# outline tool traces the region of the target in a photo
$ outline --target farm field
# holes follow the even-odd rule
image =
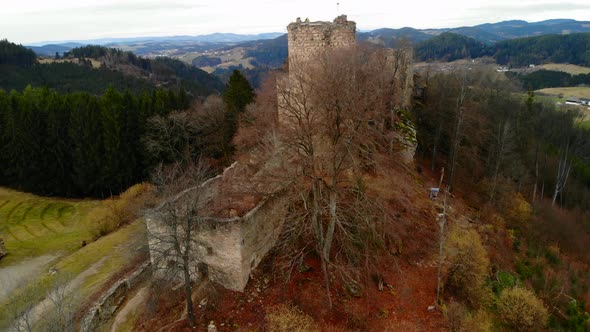
[[[590,98],[590,87],[558,87],[556,88],[549,88],[541,89],[534,92],[547,95],[559,96],[557,95],[562,94],[565,99],[566,98],[571,96],[587,98]]]
[[[96,218],[105,213],[105,209],[100,207],[100,201],[90,200],[82,201],[62,200],[40,197],[7,189],[0,188],[0,236],[4,241],[9,254],[0,261],[0,267],[4,267],[27,259],[41,256],[50,253],[56,253],[67,254],[81,247],[82,241],[91,242],[92,234],[91,220]]]
[[[568,64],[561,64],[549,63],[551,64],[546,64],[539,66],[537,66],[543,69],[548,70],[560,71],[568,73],[572,75],[583,74],[585,74],[590,73],[590,68],[576,65]]]
[[[572,96],[580,98],[590,98],[590,87],[563,87],[561,88],[548,88],[542,89],[535,91],[540,98],[545,98],[557,102],[564,103],[568,97]],[[590,107],[586,106],[569,106],[572,107],[577,107],[582,112],[583,116],[580,123],[581,127],[590,128]],[[559,97],[560,93],[563,97],[561,98]]]
[[[61,63],[68,62],[79,63],[78,59],[59,59],[45,58],[41,58],[37,60],[42,64]],[[92,67],[96,69],[101,67],[101,62],[95,59],[87,58],[85,59],[89,61],[92,63]]]

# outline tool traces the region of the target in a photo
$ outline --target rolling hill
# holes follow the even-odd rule
[[[13,89],[22,90],[28,85],[35,87],[47,87],[62,92],[84,91],[94,94],[102,94],[110,85],[122,91],[127,89],[136,92],[153,90],[157,87],[178,88],[181,84],[192,97],[206,96],[212,93],[220,92],[223,88],[223,83],[213,76],[195,67],[186,64],[179,60],[163,57],[155,59],[145,59],[137,56],[133,53],[99,46],[90,46],[74,48],[64,53],[64,59],[57,61],[52,60],[40,62],[35,58],[35,54],[28,48],[5,41],[0,41],[0,88],[9,91]]]
[[[359,40],[378,39],[387,46],[391,46],[391,41],[403,37],[415,43],[421,42],[446,32],[457,34],[469,37],[488,44],[493,44],[500,41],[512,39],[545,35],[552,34],[567,34],[585,32],[590,32],[590,22],[586,21],[579,21],[567,19],[555,19],[536,22],[529,22],[518,20],[504,21],[496,23],[487,23],[470,27],[466,26],[453,28],[429,29],[417,29],[405,27],[398,29],[379,29],[368,32],[359,33]]]
[[[442,61],[452,61],[465,58],[474,58],[489,55],[492,49],[483,42],[465,36],[453,33],[445,32],[440,35],[420,43],[415,48],[415,55],[418,60],[423,61],[441,60]]]

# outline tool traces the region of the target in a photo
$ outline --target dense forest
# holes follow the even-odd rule
[[[133,94],[128,90],[122,93],[111,87],[101,96],[80,92],[62,94],[47,88],[25,88],[23,92],[13,91],[9,93],[0,90],[0,185],[45,195],[53,195],[69,197],[106,197],[118,193],[134,184],[145,180],[151,169],[159,163],[169,163],[202,157],[218,159],[220,165],[229,160],[233,152],[232,140],[237,128],[238,116],[253,99],[253,91],[248,82],[238,71],[234,71],[223,96],[223,101],[215,94],[204,103],[194,102],[191,107],[191,100],[182,87],[177,93],[172,90],[157,89],[139,94]]]
[[[134,70],[140,70],[139,75],[150,77],[158,85],[165,85],[171,87],[176,87],[181,83],[189,93],[193,93],[198,96],[205,96],[215,91],[220,92],[223,88],[223,84],[215,77],[198,68],[189,65],[179,60],[165,57],[159,57],[155,59],[147,59],[138,57],[131,52],[99,46],[90,45],[73,49],[64,54],[64,58],[93,59],[101,61],[104,67],[131,73],[138,75]]]
[[[416,58],[420,61],[431,61],[435,60],[446,61],[452,61],[465,58],[475,58],[488,55],[490,54],[490,48],[484,43],[462,35],[451,33],[442,33],[440,35],[420,43],[416,45],[415,52]]]
[[[104,95],[100,97],[84,93],[59,94],[46,88],[28,88],[21,92],[13,91],[9,93],[0,90],[0,126],[2,130],[0,138],[0,184],[31,192],[71,197],[103,197],[115,194],[144,179],[149,166],[152,161],[143,148],[141,137],[145,134],[147,119],[156,114],[165,115],[174,110],[187,108],[189,101],[184,93],[177,94],[170,90],[155,90],[150,94],[133,95],[129,92],[119,93],[113,88],[108,89]]]
[[[562,71],[540,70],[524,75],[517,75],[518,79],[522,82],[524,87],[531,90],[535,90],[553,87],[573,87],[581,85],[590,85],[590,74],[581,74],[573,75]]]
[[[123,74],[121,72],[104,68],[96,69],[88,64],[79,64],[71,62],[55,63],[46,64],[34,64],[28,67],[9,65],[0,65],[0,88],[9,91],[13,89],[20,91],[29,85],[36,87],[49,87],[63,93],[72,92],[88,92],[97,95],[102,94],[109,86],[113,86],[118,90],[129,90],[135,93],[138,93],[144,90],[150,90],[155,89],[155,85],[151,82],[147,80]]]
[[[193,66],[198,67],[213,67],[218,65],[222,63],[221,59],[218,57],[212,57],[206,56],[202,55],[204,56],[199,56],[195,58],[191,62]]]
[[[225,88],[217,78],[177,60],[167,58],[147,59],[136,57],[133,53],[96,46],[76,48],[64,55],[66,61],[40,65],[30,58],[30,50],[18,45],[3,42],[0,57],[4,62],[0,67],[0,185],[41,194],[71,197],[104,197],[116,194],[136,183],[145,180],[151,168],[159,162],[167,163],[198,156],[228,160],[233,150],[231,143],[236,127],[238,110],[243,111],[241,88],[252,98],[253,92],[247,80],[237,71],[232,73],[222,102],[201,103],[207,95],[217,95]],[[102,64],[100,68],[94,68],[89,59],[99,60]],[[150,80],[137,73],[137,69],[149,74]],[[162,89],[156,85],[169,86],[174,89]],[[185,150],[191,141],[190,151]]]
[[[530,64],[557,63],[567,63],[590,67],[590,33],[580,33],[565,35],[547,35],[507,40],[498,42],[493,45],[487,45],[472,38],[452,33],[443,33],[438,36],[417,44],[415,48],[417,61],[451,61],[463,58],[474,58],[484,56],[493,56],[498,64],[516,66],[526,66]]]
[[[155,59],[146,59],[139,57],[132,53],[100,46],[88,46],[76,48],[64,54],[63,58],[60,62],[46,63],[38,63],[32,50],[3,40],[0,44],[0,88],[9,91],[13,89],[21,90],[30,84],[34,87],[47,87],[62,92],[88,92],[98,95],[103,93],[110,85],[121,91],[129,90],[136,94],[146,90],[153,90],[157,87],[164,87],[178,90],[182,86],[191,98],[203,97],[213,93],[220,93],[223,89],[223,83],[214,76],[194,67],[188,65],[178,60],[163,57]],[[96,61],[100,64],[99,68],[94,68],[91,59]]]
[[[34,64],[36,59],[35,53],[31,50],[26,48],[21,45],[17,45],[8,41],[5,39],[0,41],[0,65],[4,65],[7,64],[12,65],[29,66]]]
[[[536,97],[533,92],[525,93],[518,88],[519,84],[498,73],[469,71],[434,75],[424,79],[427,90],[426,96],[417,103],[414,112],[417,128],[418,147],[417,156],[423,160],[425,166],[438,173],[443,167],[446,186],[451,193],[464,198],[474,215],[470,221],[485,240],[492,268],[480,270],[479,288],[473,285],[478,269],[488,264],[487,258],[470,249],[470,254],[461,257],[460,264],[470,266],[469,270],[457,270],[470,276],[461,283],[451,277],[445,288],[463,301],[460,317],[472,317],[483,310],[502,316],[504,312],[498,310],[506,289],[516,289],[514,285],[535,290],[536,294],[550,310],[547,317],[525,322],[519,320],[511,322],[509,330],[518,330],[518,326],[529,325],[524,330],[544,331],[546,321],[552,330],[571,331],[586,331],[590,317],[587,313],[588,283],[587,265],[590,261],[586,252],[590,242],[590,131],[580,126],[582,115],[574,108],[556,108],[555,104]],[[523,312],[532,300],[518,310],[524,316],[530,316],[532,311]],[[450,234],[446,241],[453,241]]]
[[[486,195],[490,201],[495,201],[506,188],[515,188],[528,197],[549,199],[564,206],[590,210],[590,146],[590,131],[580,126],[582,115],[575,109],[558,110],[554,104],[537,100],[532,93],[524,97],[518,88],[519,84],[509,80],[496,73],[474,73],[469,75],[456,73],[451,75],[436,75],[428,80],[428,98],[423,106],[417,108],[417,115],[420,150],[431,157],[433,170],[440,166],[440,153],[449,155],[448,165],[450,186],[462,182],[471,183],[481,181],[487,191]],[[568,170],[567,176],[558,172],[558,166]],[[533,186],[538,189],[533,195]]]
[[[498,64],[508,64],[514,66],[527,66],[530,64],[539,64],[551,62],[556,63],[567,63],[585,66],[590,66],[590,33],[575,33],[577,34],[555,35],[548,35],[509,40],[496,43],[494,47],[495,49],[494,56]]]

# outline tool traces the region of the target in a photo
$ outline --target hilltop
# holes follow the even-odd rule
[[[37,57],[31,50],[5,40],[0,43],[0,88],[9,91],[13,89],[22,90],[28,85],[35,87],[48,87],[62,92],[83,91],[101,95],[110,85],[122,90],[129,89],[136,93],[165,87],[177,89],[182,85],[194,97],[210,95],[213,91],[219,92],[223,89],[223,85],[217,78],[177,60],[163,57],[156,59],[144,59],[132,53],[99,46],[91,46],[79,47],[71,49],[58,58],[49,58]]]

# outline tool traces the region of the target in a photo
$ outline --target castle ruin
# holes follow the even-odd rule
[[[315,22],[303,21],[299,18],[294,22],[288,25],[288,54],[289,68],[293,68],[297,67],[297,62],[305,62],[315,58],[317,54],[328,49],[345,48],[355,45],[356,41],[356,22],[348,21],[346,15],[338,16],[333,22],[325,22],[321,21]]]
[[[286,198],[281,189],[286,187],[288,183],[272,177],[269,173],[279,172],[280,164],[271,164],[259,169],[253,170],[249,165],[236,162],[222,173],[198,186],[186,190],[171,199],[175,215],[182,218],[186,214],[186,210],[195,206],[200,215],[190,242],[190,274],[192,279],[197,281],[205,275],[210,280],[232,290],[243,291],[248,281],[251,272],[260,262],[278,239],[286,212]],[[174,231],[166,221],[170,212],[165,201],[161,206],[148,212],[145,217],[148,233],[148,241],[152,266],[155,275],[166,278],[171,266],[175,265],[180,256],[176,251],[170,237]],[[185,229],[177,229],[181,238]]]
[[[293,178],[288,176],[289,170],[285,170],[279,158],[265,160],[263,167],[255,170],[246,163],[235,163],[220,175],[207,181],[200,186],[184,191],[173,199],[196,205],[202,214],[201,225],[191,240],[191,278],[198,279],[205,275],[211,280],[229,289],[243,291],[253,270],[278,240],[287,211],[287,204],[283,189],[288,188]],[[277,79],[278,87],[296,94],[297,89],[294,85],[299,68],[305,68],[304,64],[312,60],[321,52],[356,46],[356,24],[343,15],[338,17],[332,22],[311,22],[298,19],[287,26],[288,32],[289,73]],[[155,209],[146,215],[151,262],[156,275],[158,270],[168,268],[176,264],[169,254],[175,250],[168,244],[157,240],[171,231],[165,224],[162,213]],[[398,107],[406,107],[410,104],[412,79],[411,52],[386,50],[391,78],[400,81],[392,95],[397,96]],[[277,110],[279,125],[284,125],[285,121],[281,114],[282,97],[278,96],[279,109]],[[272,174],[281,174],[286,175],[281,179],[273,178]],[[409,160],[413,159],[413,153],[409,153],[405,158]]]

